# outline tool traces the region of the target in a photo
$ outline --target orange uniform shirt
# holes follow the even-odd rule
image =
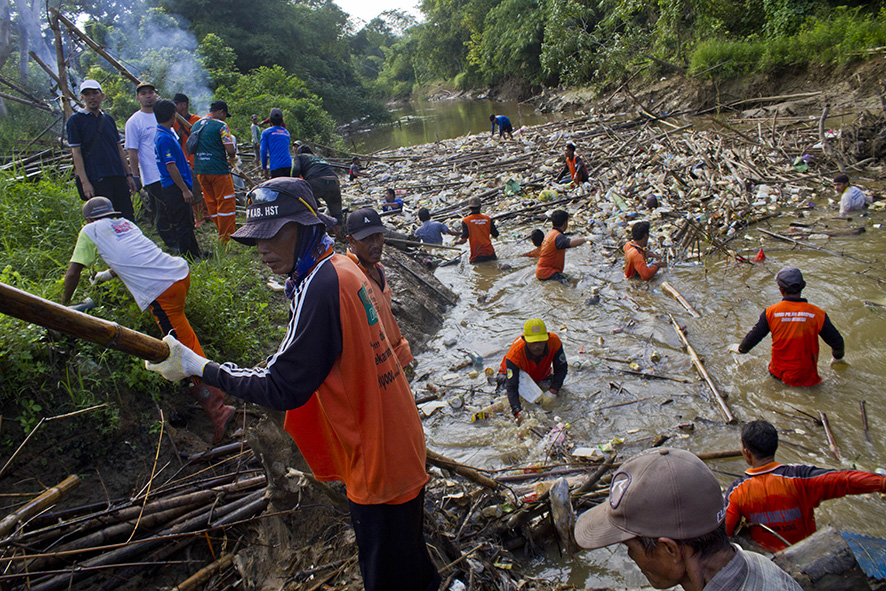
[[[485,256],[495,256],[495,251],[491,239],[492,236],[497,236],[497,230],[494,230],[494,225],[490,217],[482,214],[477,213],[465,217],[462,221],[463,225],[467,230],[467,236],[470,248],[470,262],[474,262],[478,257]]]
[[[382,278],[382,285],[377,284],[366,268],[361,265],[356,255],[349,250],[347,255],[364,273],[372,282],[374,288],[380,293],[378,312],[386,331],[389,340],[402,367],[404,367],[414,360],[408,340],[402,334],[392,310],[392,291],[386,279],[385,267],[379,263],[379,272]]]
[[[645,260],[645,251],[632,242],[628,242],[623,248],[625,255],[625,277],[630,278],[637,273],[643,280],[648,280],[652,278],[660,268],[656,265],[647,266]]]
[[[565,265],[565,255],[566,249],[563,244],[568,245],[569,240],[560,230],[553,228],[546,235],[540,248],[539,259],[537,264],[536,275],[538,279],[547,279],[556,273],[562,273]]]
[[[507,374],[507,362],[510,361],[527,374],[536,382],[542,381],[552,375],[553,362],[556,355],[562,348],[562,342],[556,334],[548,332],[548,353],[537,362],[530,360],[527,355],[526,343],[521,335],[512,344],[501,363],[499,373]]]
[[[819,351],[819,335],[824,324],[825,311],[807,302],[783,301],[766,308],[766,316],[772,336],[772,355],[769,367],[769,372],[787,384],[793,386],[813,386],[822,381],[817,371],[817,363]]]
[[[190,154],[186,149],[186,144],[187,140],[190,135],[190,130],[186,129],[177,119],[173,128],[179,137],[181,146],[187,160],[193,170],[194,164],[194,154]],[[201,119],[199,116],[191,113],[187,121],[192,125]]]

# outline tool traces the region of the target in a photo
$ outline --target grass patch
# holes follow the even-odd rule
[[[784,68],[808,65],[843,65],[865,58],[864,49],[886,46],[886,17],[882,14],[878,16],[862,15],[859,8],[851,9],[840,7],[827,17],[810,18],[796,35],[780,37],[755,37],[738,41],[711,40],[700,42],[690,56],[689,74],[697,74],[716,67],[709,75],[724,78],[734,78],[753,73],[770,73]]]

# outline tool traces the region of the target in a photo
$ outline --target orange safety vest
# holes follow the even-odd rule
[[[536,277],[543,280],[549,278],[556,273],[562,273],[565,265],[565,249],[561,250],[556,247],[556,239],[562,232],[555,228],[547,233],[540,248],[539,258],[536,271]]]
[[[376,293],[364,274],[344,256],[333,255],[331,261],[338,276],[342,349],[326,379],[307,403],[286,413],[284,428],[292,437],[319,481],[339,480],[345,483],[349,500],[359,504],[402,504],[415,498],[429,478],[425,469],[426,453],[423,429],[410,388],[385,333],[385,328],[377,313],[380,305]]]
[[[488,216],[479,213],[466,216],[462,221],[468,229],[468,239],[470,247],[470,262],[474,262],[479,256],[494,256],[495,252],[492,244],[491,237],[492,219]]]
[[[823,310],[806,302],[782,301],[767,308],[766,315],[772,338],[772,356],[768,371],[788,385],[804,387],[818,384],[821,380],[817,370],[817,362],[819,351],[819,334],[822,329],[826,315]]]
[[[194,154],[188,153],[185,146],[191,130],[186,129],[176,118],[176,122],[174,124],[174,131],[178,134],[181,146],[187,160],[192,169],[194,166]],[[201,118],[195,114],[190,114],[188,121],[192,126]]]
[[[386,333],[400,363],[404,367],[414,360],[408,340],[402,334],[392,310],[392,291],[387,280],[384,267],[378,263],[380,273],[385,278],[383,290],[373,279],[373,287],[381,289],[381,297],[378,302],[379,303],[378,312],[385,327]],[[363,266],[356,255],[349,250],[346,255],[365,273],[368,278],[372,279],[368,269]]]
[[[562,342],[556,334],[548,332],[549,338],[547,342],[548,350],[544,357],[537,362],[529,359],[526,348],[526,343],[522,335],[514,341],[501,363],[499,373],[507,374],[507,361],[509,360],[521,370],[525,372],[536,382],[542,381],[552,375],[553,359],[562,346]]]

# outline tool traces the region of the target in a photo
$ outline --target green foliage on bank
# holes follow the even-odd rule
[[[864,50],[885,45],[886,5],[883,1],[832,0],[422,0],[426,21],[409,29],[395,46],[406,51],[391,52],[379,76],[395,93],[445,80],[465,88],[516,82],[526,85],[594,85],[601,87],[618,82],[644,68],[648,77],[661,75],[664,61],[695,74],[703,72],[713,77],[735,77],[755,72],[772,73],[789,66],[816,64],[840,65],[866,57]]]
[[[42,417],[49,417],[104,403],[109,406],[90,418],[94,428],[109,432],[117,428],[121,414],[144,413],[157,419],[151,397],[186,395],[182,384],[172,384],[145,369],[143,360],[0,314],[0,408],[6,420],[16,422],[25,433]],[[209,358],[252,366],[273,351],[281,338],[287,315],[285,302],[264,285],[268,273],[256,258],[255,251],[234,242],[215,248],[214,228],[205,223],[197,236],[204,248],[214,248],[215,256],[191,265],[191,285],[185,312]],[[82,223],[81,202],[70,180],[47,172],[39,182],[18,182],[12,174],[0,174],[0,281],[57,303],[61,299],[64,274]],[[73,302],[91,297],[97,306],[88,313],[158,338],[162,336],[150,312],[140,310],[121,281],[115,280],[96,286],[89,285],[88,274],[106,267],[99,261],[94,269],[85,270]],[[122,408],[123,400],[144,400],[144,408]],[[159,242],[147,224],[139,224],[145,233]],[[10,444],[8,429],[4,429],[5,436],[0,445]]]
[[[722,78],[733,78],[756,72],[768,72],[807,64],[826,65],[842,65],[865,58],[865,49],[886,46],[886,19],[882,13],[877,16],[862,14],[858,8],[849,10],[843,8],[836,10],[828,19],[810,19],[795,34],[771,38],[755,37],[743,40],[726,42],[713,40],[700,43],[690,57],[690,73],[699,73],[709,71]]]

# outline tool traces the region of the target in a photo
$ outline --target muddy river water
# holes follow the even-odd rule
[[[787,234],[791,221],[840,227],[865,226],[865,234],[814,241],[819,246],[872,261],[865,263],[768,239],[751,226],[733,246],[756,250],[762,244],[768,257],[762,264],[742,264],[716,256],[671,266],[648,283],[623,279],[623,257],[600,236],[566,253],[571,285],[536,281],[533,260],[519,256],[532,248],[525,238],[534,226],[504,222],[495,245],[500,261],[471,266],[465,262],[437,269],[437,277],[461,297],[437,333],[428,336],[428,351],[418,356],[416,392],[432,386],[447,400],[461,394],[465,400],[464,408],[443,408],[424,421],[429,446],[449,457],[488,470],[551,464],[537,435],[503,415],[471,423],[471,409],[486,406],[496,397],[480,366],[463,367],[469,352],[483,358],[482,367],[497,370],[504,354],[528,318],[539,317],[562,339],[570,368],[561,396],[540,406],[527,404],[534,414],[528,425],[543,434],[559,423],[568,424],[569,439],[578,447],[595,447],[623,437],[616,447],[622,459],[646,448],[660,435],[671,436],[666,445],[702,452],[738,449],[741,422],[763,417],[777,426],[783,439],[776,458],[782,462],[814,464],[830,468],[873,470],[886,467],[886,308],[864,303],[886,304],[886,286],[871,277],[886,278],[883,254],[886,243],[886,215],[881,211],[850,221],[834,220],[833,191],[827,187],[810,185],[807,195],[817,205],[800,219],[794,209],[759,225],[764,229]],[[749,331],[765,307],[781,299],[773,277],[786,264],[802,269],[807,283],[803,296],[826,311],[845,339],[847,365],[829,366],[830,350],[822,341],[819,363],[822,384],[811,388],[790,388],[768,376],[769,336],[747,355],[734,355],[726,349]],[[583,587],[639,588],[646,582],[621,546],[562,557],[554,546],[543,556],[525,556],[533,575]],[[816,512],[818,524],[875,536],[886,536],[886,504],[877,494],[826,501]],[[740,422],[727,426],[704,382],[700,380],[667,315],[676,317]],[[710,462],[724,489],[747,467],[740,458]],[[843,460],[839,461],[830,453],[824,430],[806,415],[817,416],[826,412]],[[677,288],[702,315],[695,319],[661,289],[664,279]],[[683,380],[648,380],[621,372],[630,366],[604,357],[636,363],[640,370]],[[862,429],[860,400],[867,401],[868,437]],[[588,236],[585,219],[578,215],[574,233]],[[593,287],[599,289],[599,303],[588,302]],[[695,430],[677,428],[691,422]]]
[[[886,304],[884,287],[860,272],[885,278],[882,253],[886,243],[886,230],[869,226],[866,234],[820,242],[823,247],[875,261],[873,265],[767,240],[764,245],[769,257],[763,264],[742,264],[714,258],[670,267],[647,284],[623,279],[622,259],[590,242],[567,252],[567,271],[575,286],[535,280],[534,260],[518,256],[530,249],[524,238],[529,227],[505,227],[496,246],[500,261],[472,266],[464,263],[439,269],[436,275],[461,297],[437,334],[429,336],[430,351],[420,356],[417,373],[451,396],[463,393],[469,406],[484,406],[495,396],[483,373],[471,380],[470,367],[450,372],[467,358],[464,351],[477,352],[496,371],[504,353],[528,318],[540,317],[563,341],[570,369],[561,397],[543,407],[529,405],[542,432],[564,422],[576,446],[603,445],[617,437],[626,439],[618,449],[622,458],[645,448],[659,435],[672,435],[667,445],[703,452],[738,449],[740,426],[726,425],[704,382],[700,381],[666,313],[670,312],[686,329],[688,337],[740,422],[762,417],[779,427],[783,441],[777,457],[782,462],[812,463],[824,467],[872,470],[886,466],[886,354],[886,309],[864,305],[864,300]],[[807,285],[803,295],[825,310],[845,338],[847,366],[829,366],[830,350],[823,342],[819,363],[822,384],[811,388],[791,388],[768,376],[769,336],[747,355],[732,355],[726,347],[741,340],[765,307],[781,299],[773,276],[785,264],[802,269]],[[472,423],[468,410],[447,408],[424,421],[429,445],[447,456],[488,470],[545,463],[545,452],[537,437],[513,425],[506,415]],[[537,574],[581,586],[636,586],[645,581],[637,569],[625,566],[628,559],[622,548],[582,552],[575,560],[561,559],[554,548],[549,556],[532,559]],[[876,536],[886,535],[886,505],[876,494],[826,501],[817,512],[818,523]],[[745,468],[743,459],[709,462],[725,489]],[[830,453],[824,430],[803,414],[816,415],[826,412],[844,461],[838,462]],[[646,380],[619,372],[629,366],[600,358],[632,360],[644,370],[689,381]],[[664,279],[676,287],[703,316],[694,319],[660,288]],[[866,399],[870,433],[865,439],[858,403]],[[787,215],[772,221],[771,229],[783,232],[795,217]],[[599,287],[600,301],[595,306],[587,302],[592,287]],[[833,211],[817,211],[803,221],[833,217]],[[595,408],[633,400],[640,402],[599,411]],[[879,212],[865,222],[878,225],[885,216]],[[695,430],[687,433],[676,426],[692,422]],[[657,364],[651,360],[656,351],[662,358]]]

